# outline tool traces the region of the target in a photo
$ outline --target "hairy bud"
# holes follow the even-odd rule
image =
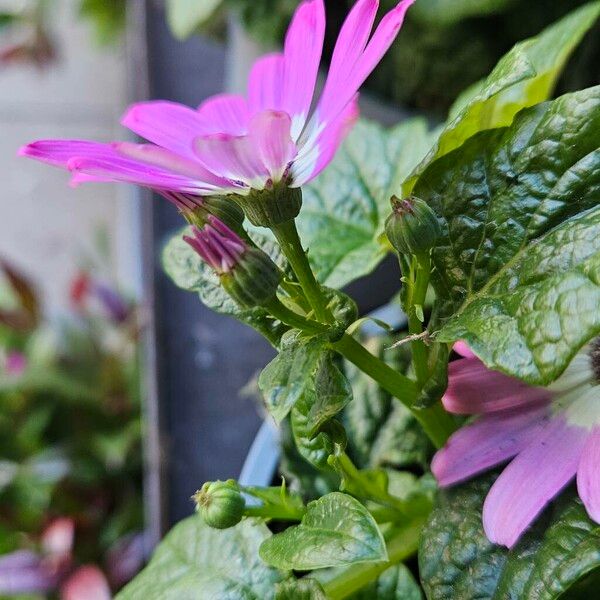
[[[196,504],[196,510],[200,513],[206,524],[213,528],[220,529],[226,529],[234,526],[240,522],[244,513],[245,501],[238,487],[237,483],[233,480],[224,481],[206,482],[201,489],[196,492],[192,498]]]

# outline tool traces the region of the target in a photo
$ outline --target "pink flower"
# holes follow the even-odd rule
[[[10,376],[17,377],[23,374],[27,367],[27,358],[23,353],[15,351],[10,351],[6,356],[4,360],[4,369],[6,373]]]
[[[61,587],[61,600],[111,600],[112,596],[109,585],[104,575],[100,569],[93,565],[87,565],[79,568],[71,575]]]
[[[578,492],[591,519],[600,523],[600,349],[600,338],[581,351],[558,380],[546,388],[531,387],[518,380],[488,369],[463,343],[456,344],[454,349],[464,357],[450,364],[448,389],[443,399],[444,406],[452,413],[479,415],[472,423],[460,429],[434,457],[432,471],[441,486],[450,486],[503,462],[512,459],[489,491],[483,507],[483,524],[487,537],[493,542],[512,548],[523,533],[556,495],[577,475]]]
[[[193,237],[187,235],[183,238],[217,274],[224,274],[230,272],[239,262],[247,247],[240,237],[222,222],[214,216],[209,216],[207,225],[202,228],[192,227]]]
[[[35,142],[22,148],[19,153],[73,172],[72,184],[93,181],[125,181],[149,187],[163,193],[180,208],[193,208],[199,196],[236,194],[247,195],[252,189],[262,190],[282,181],[291,187],[299,187],[317,176],[333,158],[342,140],[358,117],[357,92],[393,42],[402,24],[405,13],[414,0],[403,0],[383,18],[371,37],[379,0],[358,0],[346,20],[338,38],[324,90],[311,113],[325,30],[325,13],[323,0],[307,0],[298,7],[287,34],[283,53],[270,54],[258,60],[251,71],[247,97],[225,94],[210,98],[196,110],[176,103],[161,101],[140,103],[131,107],[122,120],[122,124],[151,143],[145,144],[118,142],[107,144],[74,140],[48,140]]]

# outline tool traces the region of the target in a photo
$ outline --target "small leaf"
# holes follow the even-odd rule
[[[170,27],[174,35],[181,40],[185,39],[193,33],[215,13],[218,7],[222,4],[223,0],[166,0],[167,19]]]
[[[457,106],[450,111],[453,117],[440,134],[437,142],[403,185],[404,196],[409,194],[424,171],[432,162],[459,147],[468,139],[480,131],[509,125],[520,110],[546,100],[551,94],[558,78],[570,55],[600,15],[600,2],[595,1],[579,8],[543,31],[537,36],[521,42],[502,58],[484,82],[469,89],[468,94],[460,97]],[[457,2],[451,2],[453,10]]]
[[[278,423],[283,420],[309,386],[314,386],[315,372],[325,351],[325,345],[327,341],[325,337],[302,337],[298,331],[292,331],[283,337],[279,354],[264,368],[259,377],[258,384],[263,396],[268,410],[271,415]]]
[[[265,524],[248,518],[233,528],[225,530],[210,529],[199,516],[193,516],[177,524],[159,545],[147,567],[117,595],[117,600],[137,600],[141,598],[167,600],[197,599],[202,600],[274,600],[274,586],[284,579],[284,574],[265,565],[258,557],[259,545],[271,535]]]
[[[350,496],[339,492],[334,492],[313,502],[308,505],[306,514],[299,525],[288,529],[263,542],[260,549],[260,557],[270,565],[283,569],[308,570],[367,562],[387,561],[387,555],[385,542],[376,522],[366,508],[359,502]]]
[[[492,544],[484,535],[481,515],[484,498],[497,475],[491,474],[441,493],[436,507],[423,531],[419,553],[419,564],[422,583],[429,600],[444,600],[448,598],[504,600],[510,598],[522,600],[551,600],[574,597],[591,598],[595,596],[571,596],[570,592],[595,579],[596,591],[600,569],[600,527],[590,520],[574,489],[570,488],[550,506],[512,550]]]
[[[433,138],[424,119],[413,119],[387,131],[375,124],[362,121],[356,125],[340,149],[331,165],[314,181],[303,188],[304,199],[302,209],[297,221],[303,242],[309,249],[308,257],[320,281],[329,287],[340,288],[352,281],[371,272],[388,253],[389,248],[378,240],[389,212],[391,196],[399,192],[401,183],[431,146]]]

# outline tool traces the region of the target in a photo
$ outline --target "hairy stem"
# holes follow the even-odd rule
[[[425,256],[414,258],[410,271],[410,287],[405,308],[408,318],[409,333],[412,335],[420,335],[423,331],[423,325],[419,317],[418,310],[422,310],[425,302],[431,271],[431,262],[429,256]],[[428,351],[422,339],[413,339],[411,344],[414,368],[419,384],[423,385],[429,377],[428,355]]]

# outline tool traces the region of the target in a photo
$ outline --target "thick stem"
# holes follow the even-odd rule
[[[424,523],[423,519],[418,519],[396,530],[394,535],[387,544],[388,556],[388,561],[381,563],[366,563],[354,565],[346,569],[330,580],[322,585],[328,600],[343,600],[379,577],[384,571],[410,557],[417,551],[422,527]]]
[[[313,310],[317,319],[322,322],[329,323],[333,322],[333,317],[327,306],[327,302],[319,284],[315,278],[301,243],[296,227],[295,222],[292,220],[272,227],[273,232],[283,252],[287,259],[304,291],[305,295]]]
[[[286,307],[278,298],[274,297],[269,303],[264,306],[271,315],[285,324],[293,328],[301,330],[308,333],[322,333],[328,330],[327,326],[315,321],[308,319]]]
[[[415,257],[411,273],[411,289],[407,299],[407,306],[404,307],[408,317],[409,334],[414,335],[420,335],[423,331],[423,326],[421,321],[417,312],[417,307],[423,308],[425,301],[430,278],[431,264],[429,256]],[[414,339],[411,343],[413,362],[417,379],[420,385],[423,385],[429,377],[428,354],[427,348],[421,339]]]
[[[352,337],[346,334],[339,341],[334,343],[333,347],[351,362],[377,382],[380,386],[402,402],[412,412],[436,447],[441,448],[456,428],[453,418],[439,404],[423,409],[415,409],[413,405],[417,398],[418,388],[414,381],[391,368],[384,362],[374,356]]]

